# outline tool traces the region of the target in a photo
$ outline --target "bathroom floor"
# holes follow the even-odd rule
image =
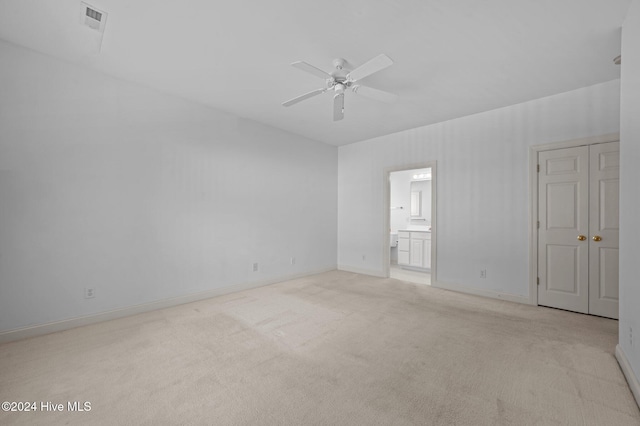
[[[390,267],[390,277],[396,279],[413,283],[431,285],[431,274],[429,273],[410,270],[405,269],[393,263]]]

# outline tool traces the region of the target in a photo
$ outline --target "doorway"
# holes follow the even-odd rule
[[[421,165],[408,168],[385,170],[385,200],[384,249],[385,275],[388,277],[417,284],[430,285],[435,278],[435,212],[436,192],[435,163],[426,163]]]
[[[538,305],[547,306],[611,318],[618,318],[618,279],[619,141],[606,142],[564,147],[555,147],[536,151],[536,237],[536,299]]]

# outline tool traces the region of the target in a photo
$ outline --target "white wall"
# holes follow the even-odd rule
[[[187,294],[335,268],[336,264],[337,170],[337,148],[306,139],[62,62],[0,41],[0,331],[78,317]],[[84,287],[95,287],[95,299],[83,299]],[[252,272],[252,262],[260,262],[260,272]],[[297,264],[289,264],[293,255]]]
[[[640,276],[638,269],[640,232],[640,192],[637,187],[640,182],[640,16],[640,0],[633,0],[623,27],[622,42],[621,117],[621,161],[620,266],[620,298],[619,343],[623,350],[635,375],[637,384],[640,377]],[[633,328],[633,345],[630,341],[630,328]],[[640,394],[636,394],[636,398],[640,404]]]
[[[420,162],[437,161],[437,281],[480,290],[528,297],[528,251],[529,215],[528,154],[529,146],[615,132],[619,132],[619,79],[570,92],[428,126],[418,128],[345,146],[339,147],[338,187],[338,265],[341,269],[364,271],[374,275],[383,275],[383,175],[385,168],[400,167]],[[487,269],[487,279],[480,279],[480,269]]]

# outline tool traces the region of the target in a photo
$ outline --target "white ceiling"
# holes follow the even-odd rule
[[[0,5],[0,38],[8,41],[115,76],[220,109],[329,144],[340,145],[555,94],[619,78],[619,69],[611,60],[620,53],[620,31],[630,0],[249,0],[224,1],[198,0],[164,1],[138,0],[87,0],[90,4],[109,13],[104,36],[80,24],[80,0],[1,0]],[[332,96],[324,94],[287,108],[280,105],[283,101],[324,86],[324,80],[289,66],[300,59],[330,72],[333,58],[342,57],[355,67],[383,52],[396,62],[390,67],[362,80],[363,84],[400,95],[394,104],[379,103],[350,92],[346,93],[344,121],[332,122]]]

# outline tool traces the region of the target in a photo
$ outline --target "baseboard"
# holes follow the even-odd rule
[[[491,291],[492,290],[476,289],[462,286],[457,284],[447,283],[438,281],[430,283],[432,287],[469,294],[502,300],[525,304],[530,304],[529,297]],[[381,271],[372,270],[354,267],[346,265],[338,265],[338,270],[372,276],[386,278]]]
[[[406,270],[424,273],[431,273],[431,268],[425,268],[415,267],[408,265],[398,265],[401,269]]]
[[[103,312],[95,314],[26,327],[0,332],[0,344],[71,329],[78,327],[130,316],[155,310],[167,308],[210,298],[290,280],[331,271],[337,269],[334,267],[285,276],[272,279],[244,283],[230,286],[156,301]]]
[[[341,271],[344,271],[349,272],[378,277],[386,278],[383,274],[383,272],[381,271],[367,269],[354,267],[346,265],[338,265],[337,269]]]
[[[625,377],[634,397],[636,402],[640,409],[640,384],[639,380],[636,376],[620,344],[616,345],[615,355],[619,365]]]
[[[462,286],[461,285],[438,281],[432,282],[431,286],[437,288],[469,294],[491,298],[525,304],[530,304],[529,298],[525,296],[512,295],[512,294],[496,292],[491,290],[479,289]]]

